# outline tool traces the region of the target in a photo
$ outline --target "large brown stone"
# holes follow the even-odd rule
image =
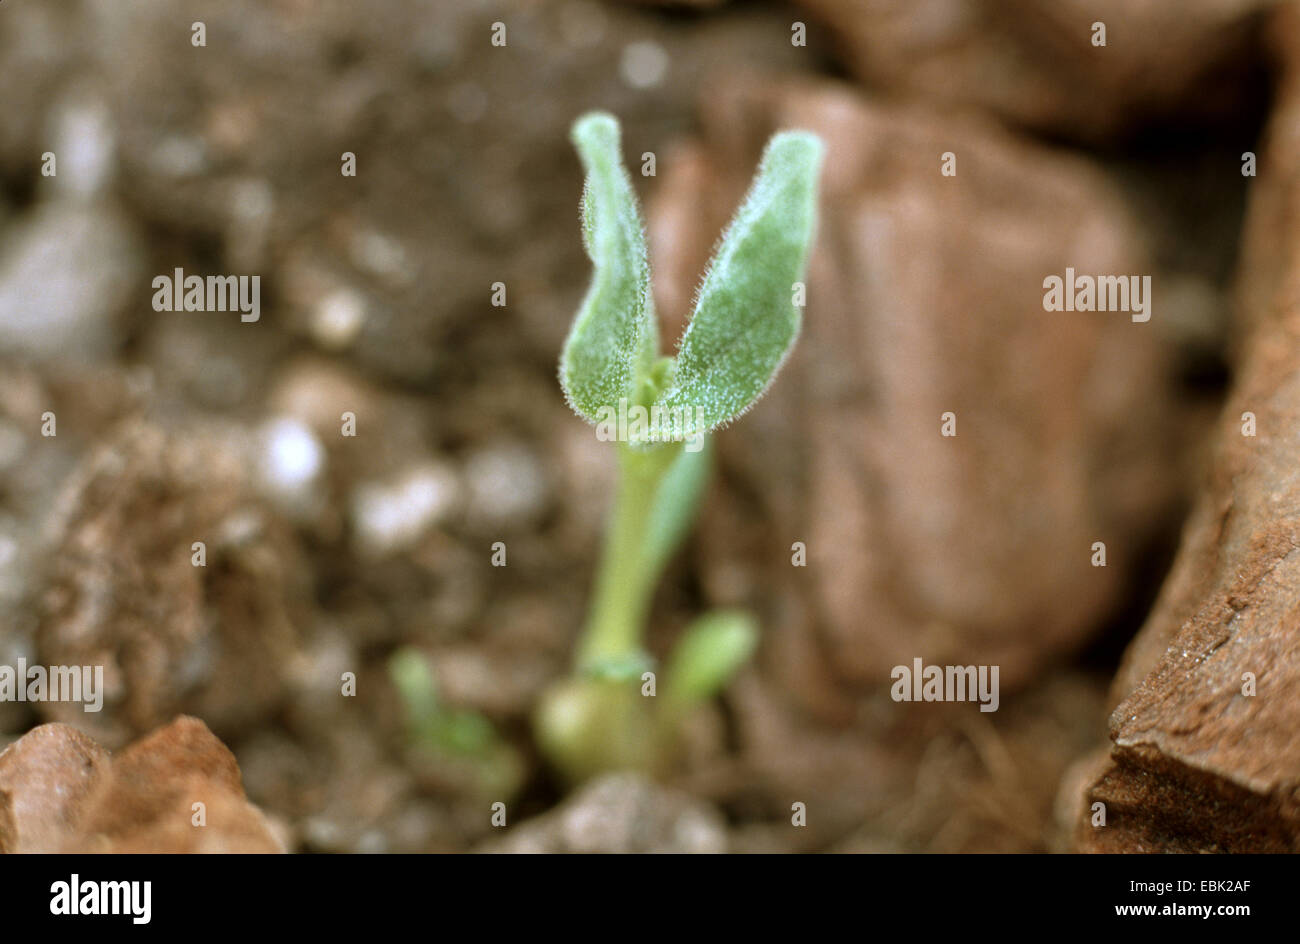
[[[33,729],[0,754],[0,852],[40,853],[57,852],[159,853],[229,852],[261,853],[284,851],[259,811],[246,801],[237,764],[229,750],[198,719],[181,717],[112,757],[83,733],[62,724],[49,724]]]
[[[1152,115],[1186,113],[1221,116],[1239,107],[1237,93],[1251,69],[1250,43],[1269,0],[798,0],[816,22],[825,24],[851,71],[870,85],[929,103],[978,107],[1018,125],[1077,140],[1102,140],[1130,130]],[[1094,23],[1106,24],[1106,46],[1093,45]]]
[[[0,852],[48,851],[59,846],[66,835],[75,830],[88,804],[105,786],[110,776],[109,754],[90,738],[73,728],[59,724],[47,724],[34,729],[0,753]]]
[[[1300,443],[1295,434],[1300,425],[1300,239],[1296,237],[1300,213],[1300,141],[1294,131],[1300,118],[1300,18],[1290,9],[1277,18],[1276,35],[1290,58],[1260,162],[1263,177],[1252,200],[1242,270],[1239,379],[1219,424],[1215,462],[1185,532],[1176,564],[1148,621],[1128,651],[1111,693],[1119,703],[1109,719],[1113,746],[1109,762],[1087,784],[1076,835],[1081,848],[1099,851],[1300,851],[1300,603]],[[1106,828],[1092,826],[1092,805],[1106,805]],[[1248,435],[1249,412],[1256,434]]]
[[[35,639],[42,664],[103,667],[103,711],[87,713],[79,702],[47,702],[41,708],[47,718],[85,727],[113,748],[186,710],[198,712],[226,735],[256,723],[284,701],[291,658],[298,645],[307,604],[299,546],[284,522],[259,501],[245,468],[247,453],[237,438],[207,427],[178,431],[134,419],[111,431],[70,478],[50,525],[54,548],[41,601],[41,623]],[[194,566],[194,542],[206,544],[206,565]]]
[[[831,713],[851,710],[836,700],[834,680],[861,688],[889,685],[891,668],[921,656],[929,664],[1000,664],[1003,687],[1020,685],[1052,659],[1080,645],[1116,606],[1126,572],[1176,492],[1168,459],[1173,450],[1158,292],[1151,323],[1134,323],[1126,312],[1044,312],[1043,278],[1073,265],[1080,273],[1150,274],[1142,233],[1103,173],[1083,159],[1021,140],[988,123],[865,101],[845,86],[737,81],[716,88],[705,106],[703,142],[663,161],[665,179],[649,224],[661,313],[680,327],[711,244],[738,201],[766,137],[778,127],[809,127],[827,140],[819,235],[811,262],[805,331],[771,393],[736,430],[718,435],[724,478],[736,485],[706,502],[700,565],[717,602],[769,601],[767,660],[805,702]],[[792,543],[807,544],[807,568],[791,567]],[[1107,567],[1092,566],[1093,542],[1107,545]],[[955,412],[957,436],[941,436],[942,415]],[[941,175],[941,154],[953,152],[957,176]],[[769,562],[759,581],[751,560]]]

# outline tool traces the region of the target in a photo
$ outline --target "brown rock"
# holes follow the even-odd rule
[[[1150,115],[1181,111],[1222,116],[1237,107],[1238,93],[1253,66],[1252,43],[1268,0],[945,0],[797,0],[818,21],[828,26],[850,69],[865,82],[923,101],[984,109],[1015,124],[1075,139],[1106,139],[1133,128]],[[1094,23],[1105,23],[1106,46],[1093,46]]]
[[[200,720],[182,716],[112,758],[90,738],[63,724],[47,724],[32,730],[0,754],[0,852],[58,852],[159,853],[232,852],[259,853],[284,851],[259,811],[245,800],[236,759]],[[202,802],[203,826],[193,822]]]
[[[102,713],[85,713],[81,704],[49,702],[41,706],[47,717],[88,727],[113,747],[185,710],[197,711],[226,733],[261,718],[282,700],[290,657],[296,648],[305,598],[296,543],[286,526],[254,499],[236,440],[207,429],[176,433],[148,423],[131,422],[112,433],[71,478],[52,526],[55,546],[36,642],[42,665],[103,666],[105,697]],[[192,564],[193,542],[206,543],[207,566]]]
[[[768,601],[768,662],[810,708],[847,715],[833,680],[859,688],[889,685],[891,668],[920,656],[932,664],[998,664],[1004,688],[1021,684],[1049,660],[1079,645],[1115,606],[1126,570],[1177,492],[1166,463],[1171,448],[1158,310],[1147,325],[1122,312],[1044,312],[1043,278],[1073,265],[1080,273],[1150,274],[1142,235],[1106,177],[1084,160],[1024,142],[989,124],[865,102],[843,86],[741,82],[715,88],[705,111],[705,140],[683,164],[685,185],[670,168],[651,226],[652,254],[667,284],[695,285],[710,246],[741,195],[764,139],[778,127],[809,127],[827,140],[819,238],[811,262],[805,331],[769,398],[718,440],[723,476],[749,485],[711,496],[699,534],[707,588],[718,603]],[[683,318],[684,295],[660,299],[667,318]],[[791,567],[791,544],[807,543],[808,567]],[[957,154],[957,177],[940,175],[941,154]],[[940,436],[942,414],[956,413],[957,436]],[[1107,545],[1107,567],[1090,565],[1095,541]],[[693,207],[693,225],[682,230],[683,206]],[[747,562],[770,561],[761,576]]]
[[[88,804],[103,790],[111,776],[109,754],[90,738],[73,728],[60,724],[47,724],[34,729],[0,753],[0,852],[47,851],[59,846],[65,836],[76,829]]]
[[[1119,703],[1109,719],[1113,746],[1109,764],[1085,789],[1085,804],[1106,803],[1107,827],[1095,830],[1086,818],[1078,824],[1078,844],[1091,851],[1300,851],[1300,603],[1300,483],[1295,473],[1300,457],[1295,431],[1300,425],[1300,389],[1294,368],[1300,360],[1300,272],[1296,221],[1300,216],[1300,190],[1295,171],[1300,151],[1294,131],[1300,107],[1300,19],[1291,8],[1277,18],[1277,34],[1291,54],[1260,166],[1266,169],[1248,219],[1242,290],[1244,340],[1236,387],[1220,421],[1215,461],[1184,535],[1178,558],[1153,612],[1128,651],[1111,693]],[[1244,435],[1245,413],[1253,414],[1257,434]]]

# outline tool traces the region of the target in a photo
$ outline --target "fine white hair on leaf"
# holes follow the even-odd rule
[[[676,440],[716,430],[742,415],[762,396],[789,354],[801,326],[800,312],[793,299],[793,286],[803,281],[816,221],[817,185],[824,148],[820,139],[807,131],[780,132],[768,142],[752,186],[720,240],[695,296],[692,316],[649,407],[670,422],[650,423],[640,437],[646,443]],[[618,122],[611,116],[596,112],[579,119],[572,134],[587,173],[580,213],[584,245],[595,267],[592,284],[572,326],[561,361],[560,379],[570,406],[590,422],[623,399],[634,403],[657,358],[658,336],[651,295],[643,226],[631,182],[621,160]]]
[[[594,265],[593,279],[568,336],[561,359],[560,378],[568,403],[580,415],[593,424],[601,409],[633,397],[657,356],[658,340],[651,295],[644,232],[634,191],[620,155],[620,135],[617,121],[610,115],[594,113],[582,117],[574,126],[573,139],[587,174],[580,214],[584,245]]]

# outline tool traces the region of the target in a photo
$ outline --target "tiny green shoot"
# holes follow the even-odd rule
[[[687,628],[665,661],[662,683],[644,644],[652,594],[666,564],[692,525],[710,467],[708,435],[742,415],[763,395],[792,348],[801,325],[798,297],[814,232],[822,142],[810,132],[779,132],[768,142],[752,186],[725,232],[700,286],[690,321],[673,356],[661,355],[642,220],[633,186],[621,158],[619,122],[609,114],[591,113],[576,121],[571,135],[587,176],[580,209],[583,243],[595,271],[560,356],[560,382],[569,405],[605,439],[617,441],[619,481],[589,611],[578,646],[574,675],[551,688],[540,702],[536,722],[539,746],[562,775],[574,782],[615,767],[660,771],[673,759],[680,723],[694,708],[716,695],[750,656],[757,642],[757,623],[742,611],[706,613]]]
[[[520,757],[498,734],[490,721],[479,713],[446,705],[439,696],[436,680],[425,656],[409,645],[395,651],[388,660],[389,677],[403,706],[406,736],[411,746],[435,764],[455,764],[466,772],[479,795],[506,798],[514,795],[522,784],[523,766]]]

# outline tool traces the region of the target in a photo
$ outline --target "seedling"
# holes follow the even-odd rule
[[[407,737],[413,747],[436,763],[454,765],[463,770],[479,795],[511,798],[521,785],[523,769],[521,757],[499,735],[489,720],[476,712],[452,707],[442,703],[433,674],[424,656],[414,648],[404,647],[394,652],[388,663],[389,676],[403,705]]]
[[[748,659],[758,640],[755,620],[742,611],[708,613],[687,628],[669,656],[661,679],[643,645],[651,595],[664,566],[692,523],[710,464],[706,436],[746,412],[766,390],[795,342],[802,321],[798,304],[815,218],[817,180],[823,149],[820,139],[807,132],[782,132],[770,139],[749,192],[726,231],[698,291],[692,317],[674,356],[661,356],[642,221],[633,188],[620,156],[620,128],[613,116],[593,112],[577,121],[571,134],[587,175],[580,214],[584,246],[594,265],[593,280],[565,344],[560,363],[560,384],[573,411],[597,428],[598,439],[617,441],[620,479],[588,617],[576,655],[575,675],[546,692],[537,712],[539,745],[562,774],[575,782],[612,767],[659,770],[672,759],[680,722],[690,710],[716,694]]]

